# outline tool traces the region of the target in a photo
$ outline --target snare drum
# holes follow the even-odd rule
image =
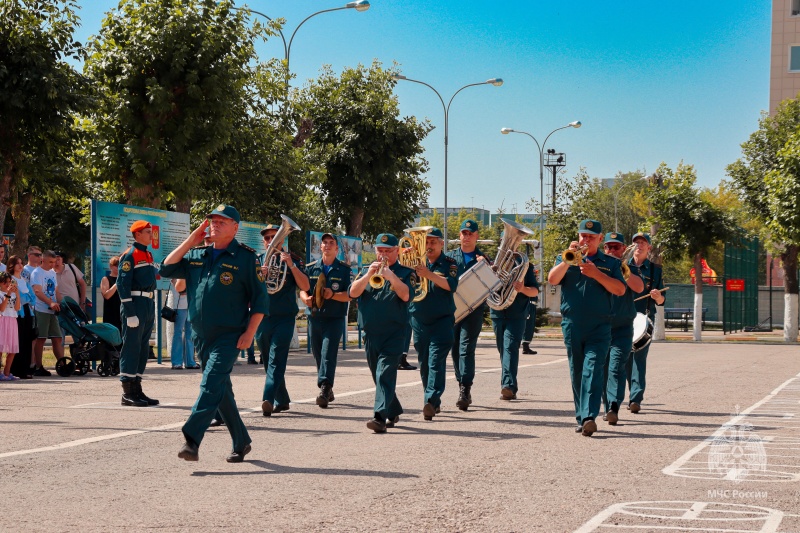
[[[653,323],[648,316],[642,313],[638,313],[634,320],[633,327],[634,330],[632,351],[637,352],[648,346],[651,343],[654,327]]]
[[[473,311],[482,305],[492,292],[502,286],[502,282],[496,275],[487,261],[478,261],[472,268],[459,277],[458,286],[454,296],[456,307],[455,320],[456,324]]]

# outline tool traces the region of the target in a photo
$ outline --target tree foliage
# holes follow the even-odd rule
[[[312,81],[300,96],[303,111],[313,122],[313,131],[308,142],[309,148],[325,169],[325,175],[318,188],[328,221],[323,227],[344,227],[347,235],[372,237],[384,231],[402,233],[427,198],[428,185],[420,176],[428,169],[427,161],[422,157],[423,149],[421,143],[431,128],[426,121],[421,122],[413,117],[400,118],[398,102],[392,91],[396,83],[392,76],[394,70],[385,70],[377,60],[369,67],[346,68],[338,77],[329,66],[324,67],[318,79]]]

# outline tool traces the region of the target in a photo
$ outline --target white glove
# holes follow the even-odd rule
[[[130,316],[132,317],[127,317],[126,321],[127,327],[131,328],[135,328],[139,326],[139,320],[137,316]]]

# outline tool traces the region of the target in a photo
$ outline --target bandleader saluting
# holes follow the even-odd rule
[[[398,240],[396,236],[384,233],[377,236],[375,249],[378,259],[368,267],[363,268],[359,278],[353,282],[349,289],[350,297],[358,299],[358,320],[365,333],[365,349],[367,360],[376,388],[373,418],[367,423],[367,427],[377,433],[384,433],[387,427],[394,427],[403,411],[395,393],[398,364],[404,348],[406,334],[405,327],[408,322],[408,302],[414,295],[416,276],[413,270],[398,263]]]
[[[241,217],[235,207],[221,204],[197,227],[183,243],[169,254],[162,264],[161,273],[164,277],[186,279],[190,320],[203,367],[203,374],[200,385],[200,393],[182,430],[185,441],[177,456],[188,461],[198,461],[199,447],[216,411],[220,413],[233,441],[232,453],[225,460],[229,462],[242,462],[251,449],[251,439],[237,409],[231,383],[230,374],[240,351],[250,347],[262,318],[269,311],[269,299],[265,285],[257,273],[256,252],[235,239]],[[205,230],[209,225],[211,246],[202,246]]]
[[[612,297],[625,294],[625,286],[620,267],[620,261],[606,255],[597,249],[603,234],[600,222],[593,220],[584,220],[578,225],[579,241],[571,244],[569,249],[557,257],[555,265],[548,274],[548,282],[552,285],[561,285],[561,302],[562,328],[570,369],[576,419],[578,424],[576,431],[590,437],[597,429],[595,419],[599,412],[603,390],[603,363],[607,355],[611,339]]]

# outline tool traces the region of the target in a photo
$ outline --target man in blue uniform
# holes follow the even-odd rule
[[[600,222],[593,220],[583,220],[579,225],[579,242],[571,242],[570,249],[580,256],[580,249],[585,247],[584,259],[576,266],[562,261],[561,254],[556,258],[555,265],[548,275],[548,282],[552,285],[561,285],[561,302],[562,328],[570,369],[577,426],[576,431],[590,437],[597,429],[595,419],[599,412],[603,390],[603,364],[610,346],[613,296],[622,296],[626,290],[620,267],[620,261],[597,250],[603,233]]]
[[[609,352],[604,365],[606,375],[603,400],[605,413],[603,417],[610,425],[617,425],[619,408],[624,400],[626,383],[626,365],[631,353],[633,336],[633,322],[636,315],[636,310],[634,302],[634,294],[639,293],[643,290],[643,283],[638,274],[638,267],[629,267],[630,271],[626,281],[626,290],[624,296],[614,296],[613,300],[611,330],[611,342]],[[621,260],[625,251],[625,242],[623,234],[615,232],[610,232],[605,235],[604,250],[605,254]]]
[[[638,297],[646,295],[650,297],[635,302],[637,312],[646,314],[652,322],[656,313],[656,305],[663,306],[665,301],[663,278],[663,272],[661,266],[652,263],[648,258],[651,248],[651,239],[649,234],[640,232],[633,236],[633,241],[637,247],[628,263],[632,268],[637,266],[644,285],[643,291],[634,295]],[[649,345],[636,352],[631,353],[626,366],[630,392],[628,409],[634,414],[640,411],[646,384],[646,365]]]
[[[153,261],[153,257],[148,248],[152,241],[152,225],[146,221],[138,220],[132,224],[130,230],[134,239],[132,247],[122,255],[120,260],[117,287],[121,303],[121,314],[123,345],[120,356],[120,378],[123,389],[121,405],[140,407],[159,404],[158,400],[147,397],[142,390],[141,380],[146,367],[149,353],[149,341],[155,321],[155,309],[153,299],[155,293],[157,268]]]
[[[459,384],[459,395],[456,405],[461,410],[465,412],[472,403],[471,390],[475,374],[475,352],[478,340],[483,324],[484,313],[486,306],[485,304],[478,307],[454,326],[454,341],[451,355],[456,378]],[[467,219],[462,222],[460,229],[460,248],[447,252],[447,256],[455,260],[458,266],[459,276],[473,267],[480,261],[488,260],[484,253],[476,247],[479,236],[479,227],[477,222],[471,219]]]
[[[367,427],[377,433],[384,433],[387,427],[394,427],[403,411],[395,393],[398,365],[405,342],[405,326],[408,322],[408,302],[413,298],[417,278],[413,270],[398,263],[398,238],[391,234],[380,234],[376,239],[375,247],[377,258],[369,267],[364,267],[358,279],[353,282],[349,289],[350,297],[358,299],[358,315],[359,323],[365,333],[365,349],[367,360],[376,388],[374,407],[374,417],[367,423]],[[373,287],[369,280],[379,274],[383,279],[382,286]],[[384,260],[387,266],[381,269]]]
[[[337,259],[339,249],[337,240],[332,233],[324,233],[321,239],[320,248],[323,258],[309,264],[306,269],[311,287],[301,291],[300,295],[311,311],[309,322],[311,347],[318,370],[317,384],[319,391],[316,402],[319,407],[325,408],[335,399],[333,391],[339,344],[345,331],[349,298],[348,294],[351,270],[349,266]],[[313,298],[321,274],[324,275],[325,287],[322,293],[323,301],[318,308]]]
[[[520,346],[524,332],[528,306],[530,298],[537,296],[539,291],[539,285],[535,275],[533,265],[529,265],[523,280],[513,282],[513,287],[517,292],[516,296],[510,306],[503,310],[491,309],[490,314],[496,339],[496,345],[501,357],[501,394],[500,399],[508,401],[515,399],[518,390],[517,375]]]
[[[299,309],[297,304],[296,289],[305,290],[309,288],[308,278],[304,272],[301,259],[293,254],[283,251],[279,251],[280,264],[286,264],[288,268],[287,275],[282,288],[269,296],[269,312],[259,326],[256,337],[266,374],[265,384],[262,396],[262,414],[266,416],[289,409],[290,397],[285,385],[285,374],[291,342],[294,334],[296,317]],[[261,231],[265,249],[269,247],[280,226],[270,224]],[[258,255],[258,261],[261,279],[267,280],[269,267],[265,263],[265,253]]]
[[[445,389],[446,375],[446,358],[452,347],[455,305],[453,293],[457,290],[459,270],[456,261],[443,253],[444,240],[440,228],[431,228],[426,237],[427,260],[415,268],[420,283],[428,283],[428,292],[426,298],[418,302],[412,302],[410,306],[415,347],[417,351],[424,393],[423,416],[425,420],[432,420],[435,414],[440,411],[441,397]]]
[[[186,280],[189,316],[203,368],[199,395],[182,430],[185,441],[177,456],[188,461],[198,461],[199,447],[217,409],[231,435],[233,443],[232,452],[225,460],[229,462],[242,462],[251,449],[251,440],[236,406],[230,376],[231,371],[240,351],[248,348],[252,343],[260,322],[269,309],[269,299],[265,285],[258,274],[256,252],[235,239],[241,219],[235,207],[220,204],[182,244],[168,255],[161,268],[161,276]],[[202,246],[205,230],[209,226],[212,246]]]

